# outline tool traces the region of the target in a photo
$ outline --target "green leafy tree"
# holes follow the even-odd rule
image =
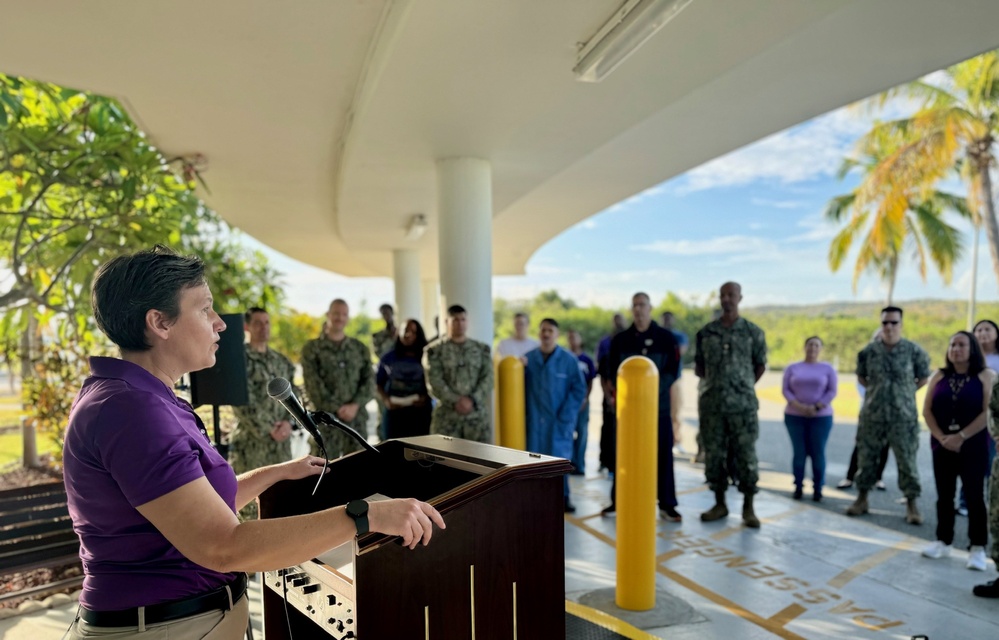
[[[962,255],[963,243],[960,232],[944,220],[945,212],[952,211],[963,217],[971,218],[965,198],[926,188],[926,175],[921,164],[902,162],[912,142],[907,132],[878,124],[858,142],[858,157],[846,159],[840,171],[841,179],[856,168],[862,172],[861,183],[851,193],[835,197],[828,204],[825,214],[827,218],[844,226],[831,242],[828,258],[832,271],[839,271],[854,245],[859,244],[853,276],[854,291],[862,274],[873,270],[887,286],[886,303],[892,303],[899,268],[906,249],[910,247],[922,280],[926,280],[929,262],[934,265],[947,283],[951,282],[954,264]]]
[[[991,51],[952,66],[944,71],[941,80],[924,79],[901,86],[884,93],[875,101],[882,105],[893,97],[902,96],[919,101],[921,106],[913,115],[881,124],[881,128],[905,138],[908,142],[886,162],[883,169],[885,173],[916,170],[926,190],[949,176],[956,169],[967,184],[969,209],[976,225],[985,228],[995,277],[999,283],[999,225],[997,221],[991,173],[996,161],[995,141],[999,128],[999,52]]]
[[[5,359],[20,358],[24,387],[24,402],[38,424],[55,429],[64,422],[68,406],[57,400],[79,385],[85,373],[86,355],[107,351],[110,345],[94,328],[88,293],[95,268],[112,257],[165,243],[182,252],[199,254],[209,266],[208,277],[220,312],[241,311],[251,305],[279,306],[282,300],[277,276],[262,254],[244,248],[240,236],[200,202],[195,192],[200,159],[168,158],[155,148],[115,100],[42,82],[0,75],[0,329]]]
[[[271,316],[273,329],[271,344],[276,350],[285,355],[295,363],[300,363],[302,349],[306,342],[319,336],[322,330],[323,318],[292,310],[287,313]]]

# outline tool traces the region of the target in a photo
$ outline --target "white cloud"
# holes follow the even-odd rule
[[[744,185],[759,181],[775,182],[784,185],[804,182],[834,175],[857,138],[869,129],[874,119],[872,115],[857,109],[845,107],[820,116],[810,121],[775,134],[695,168],[674,182],[674,190],[679,194],[714,188]]]
[[[653,252],[671,256],[728,255],[739,254],[757,254],[776,250],[776,245],[772,240],[754,236],[730,235],[732,236],[721,236],[704,240],[661,240],[643,244],[629,246],[628,250]]]
[[[583,221],[578,225],[584,229],[590,230],[594,229],[598,227],[598,223],[591,218]]]
[[[800,209],[808,206],[808,202],[801,200],[775,200],[755,197],[750,200],[753,205],[772,208],[783,209]]]
[[[597,271],[577,272],[560,277],[539,277],[533,266],[529,265],[527,276],[499,276],[493,278],[493,296],[510,300],[528,300],[547,290],[556,289],[563,297],[571,299],[582,306],[597,305],[607,308],[620,308],[628,305],[631,295],[638,290],[646,290],[654,297],[674,288],[674,284],[682,280],[681,273],[675,270],[654,268],[620,271]]]
[[[760,230],[768,227],[765,223],[757,222],[752,222],[747,225],[752,230]]]
[[[805,230],[803,233],[786,238],[783,242],[790,243],[804,243],[826,241],[830,240],[838,233],[839,229],[835,224],[825,218],[822,213],[817,213],[805,217],[799,220],[796,226]]]

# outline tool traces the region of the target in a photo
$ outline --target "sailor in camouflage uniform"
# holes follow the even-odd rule
[[[388,304],[384,304],[380,306],[379,311],[385,323],[385,328],[372,334],[372,344],[374,359],[377,361],[388,351],[394,348],[396,340],[399,336],[398,331],[394,319],[394,310],[392,306]]]
[[[858,382],[866,388],[865,400],[862,406],[857,435],[858,473],[855,479],[858,490],[858,498],[845,512],[854,517],[868,512],[868,493],[876,482],[878,458],[886,442],[893,448],[898,466],[898,485],[907,500],[906,521],[911,524],[922,524],[922,518],[916,502],[921,492],[920,480],[916,458],[919,442],[919,427],[915,395],[917,390],[925,385],[930,375],[929,358],[925,351],[917,345],[902,338],[902,310],[897,307],[885,307],[881,314],[882,327],[881,340],[870,343],[858,354],[857,369]]]
[[[291,381],[294,377],[294,366],[287,357],[268,347],[270,336],[270,322],[268,313],[263,308],[255,307],[248,310],[244,316],[245,330],[249,333],[250,341],[245,345],[248,400],[246,405],[232,407],[238,422],[230,437],[229,444],[229,461],[237,475],[258,468],[287,461],[292,458],[290,438],[293,426],[289,415],[282,405],[270,398],[267,392],[268,383],[274,378],[283,377]],[[253,500],[239,512],[243,520],[257,519],[257,502]]]
[[[349,320],[349,309],[347,303],[339,298],[330,303],[323,335],[306,343],[302,353],[302,364],[305,387],[310,401],[315,410],[328,412],[359,432],[363,437],[367,437],[367,423],[368,415],[365,406],[374,396],[374,378],[370,351],[364,343],[345,335],[344,330]],[[338,457],[361,449],[361,445],[352,438],[338,429],[322,424],[317,424],[330,457]],[[319,448],[313,446],[314,453]]]
[[[999,569],[999,455],[993,459],[989,481],[988,498],[988,517],[989,533],[992,539],[991,551],[990,555]],[[988,428],[991,437],[999,443],[999,381],[992,387]],[[976,585],[973,590],[974,595],[989,598],[999,598],[999,578],[982,585]]]
[[[489,346],[466,336],[467,318],[465,309],[459,305],[448,307],[448,337],[427,349],[427,367],[431,393],[439,402],[433,414],[430,433],[489,443],[493,441],[490,426],[490,403],[493,386],[493,366]]]
[[[729,476],[729,460],[733,460],[740,493],[744,493],[743,520],[745,525],[757,529],[761,524],[754,511],[753,503],[758,481],[758,463],[755,446],[759,434],[758,403],[754,387],[765,371],[767,350],[764,331],[738,314],[738,305],[742,298],[740,285],[730,281],[720,288],[721,317],[705,325],[696,335],[695,373],[700,379],[698,404],[701,440],[705,457],[705,476],[716,498],[716,505],[701,515],[702,521],[715,521],[729,516],[725,498]]]

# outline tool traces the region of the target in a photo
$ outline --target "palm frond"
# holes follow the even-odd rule
[[[855,193],[851,193],[833,197],[827,205],[823,215],[827,219],[836,222],[842,221],[852,209],[856,198]]]

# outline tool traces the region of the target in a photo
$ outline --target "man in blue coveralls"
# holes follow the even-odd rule
[[[573,440],[577,417],[586,393],[586,386],[579,368],[577,359],[572,353],[557,345],[559,326],[555,320],[548,318],[541,321],[539,330],[540,346],[526,353],[525,382],[526,410],[526,438],[528,451],[570,459],[573,453]],[[575,509],[570,500],[568,477],[564,477],[564,504],[566,513],[574,513]]]

